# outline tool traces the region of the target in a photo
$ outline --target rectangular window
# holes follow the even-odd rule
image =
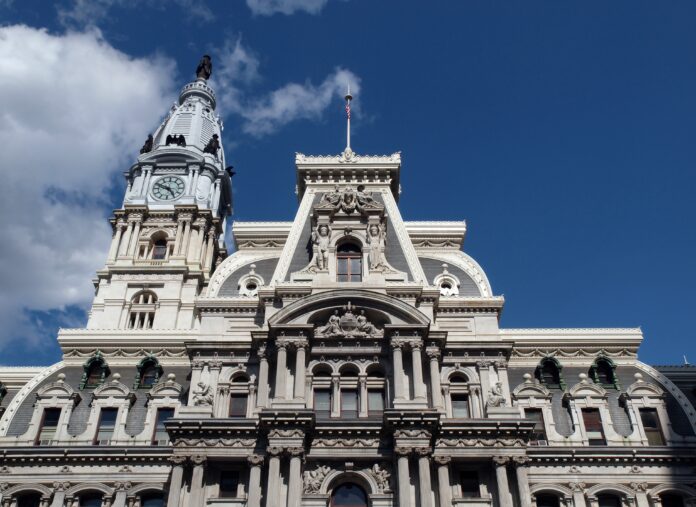
[[[116,425],[118,410],[117,408],[102,408],[100,414],[99,423],[95,441],[95,445],[108,445],[110,439],[112,438]]]
[[[346,418],[357,418],[358,414],[358,395],[356,391],[346,390],[341,390],[341,417]]]
[[[330,417],[331,411],[331,398],[329,390],[314,390],[314,407],[316,414],[317,418],[326,418]]]
[[[589,441],[589,445],[593,446],[606,445],[606,441],[603,429],[600,413],[598,409],[582,409],[582,414],[586,432]]]
[[[469,406],[469,402],[468,395],[464,394],[455,394],[451,396],[452,406],[452,416],[455,418],[470,418]]]
[[[661,446],[666,444],[661,430],[659,418],[656,409],[648,408],[639,409],[642,424],[648,440],[649,445]]]
[[[237,498],[239,493],[240,475],[240,471],[232,470],[221,471],[219,486],[219,498]]]
[[[153,442],[156,445],[167,445],[169,442],[169,437],[164,425],[166,421],[174,417],[174,408],[157,408],[157,415],[155,432]]]
[[[530,437],[530,445],[546,445],[547,441],[544,424],[543,414],[541,409],[527,408],[525,411],[525,417],[534,423],[534,428],[531,436]]]
[[[460,476],[460,485],[463,498],[476,498],[480,497],[480,487],[478,473],[477,471],[471,471],[467,470],[465,471],[461,471]]]
[[[248,396],[245,394],[232,394],[230,397],[230,404],[229,417],[246,417],[247,413],[247,404]]]
[[[368,413],[371,415],[381,415],[384,410],[384,396],[382,391],[368,391]]]
[[[62,409],[58,408],[45,408],[43,414],[37,442],[38,445],[49,445],[55,437]]]

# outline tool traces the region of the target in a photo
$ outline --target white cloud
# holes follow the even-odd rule
[[[95,31],[57,35],[25,26],[0,27],[0,95],[4,99],[0,114],[0,165],[3,193],[0,203],[0,281],[0,350],[13,338],[51,340],[55,337],[40,336],[21,315],[25,309],[46,311],[64,308],[68,305],[88,306],[94,293],[90,281],[96,269],[103,265],[109,244],[110,229],[104,217],[107,193],[114,176],[132,163],[146,135],[167,110],[174,94],[174,63],[161,58],[135,59],[114,49]]]
[[[349,70],[340,68],[336,69],[317,85],[307,81],[303,84],[289,83],[263,96],[250,96],[247,90],[261,79],[259,72],[259,60],[239,39],[235,42],[228,42],[220,53],[220,57],[222,70],[215,76],[213,85],[218,91],[223,112],[239,114],[244,120],[243,128],[245,132],[257,137],[271,134],[290,122],[302,119],[320,119],[330,105],[338,105],[349,84],[353,96],[360,93],[360,78]]]
[[[109,11],[115,8],[129,8],[129,9],[146,7],[164,9],[173,3],[186,11],[187,15],[199,20],[208,22],[216,19],[204,0],[69,0],[65,3],[57,5],[58,19],[64,26],[95,26],[108,17]]]
[[[328,0],[247,0],[247,4],[253,14],[269,16],[278,13],[289,15],[293,14],[298,11],[304,11],[310,14],[318,14],[328,2]]]

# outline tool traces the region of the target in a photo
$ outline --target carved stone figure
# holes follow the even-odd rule
[[[172,135],[171,134],[166,136],[165,141],[165,145],[176,145],[182,147],[186,147],[186,141],[184,136],[176,134]]]
[[[378,464],[374,464],[370,471],[371,474],[374,478],[379,488],[382,492],[386,492],[390,491],[390,472],[383,468]]]
[[[378,270],[386,268],[386,262],[383,255],[384,235],[384,231],[383,226],[376,224],[372,224],[368,226],[366,238],[369,246],[368,261],[370,270]]]
[[[204,148],[203,152],[212,154],[216,156],[221,147],[218,135],[214,133],[212,137]]]
[[[312,241],[314,245],[314,259],[312,264],[318,269],[322,270],[327,269],[329,245],[330,240],[331,230],[329,226],[325,224],[319,224],[312,233]]]
[[[320,492],[323,481],[331,470],[330,467],[324,465],[316,468],[316,469],[309,471],[305,471],[303,479],[303,488],[305,493],[312,494],[316,494]]]
[[[487,407],[501,407],[505,405],[505,398],[503,394],[502,386],[502,382],[497,382],[492,388],[487,400]]]
[[[357,191],[351,186],[347,186],[341,190],[337,184],[332,192],[327,192],[322,198],[318,207],[331,208],[335,212],[340,210],[347,214],[351,214],[357,211],[363,215],[365,207],[381,208],[382,206],[373,199],[370,193],[365,192],[363,186],[360,186]]]
[[[144,144],[140,150],[140,154],[148,153],[152,151],[154,142],[153,137],[151,134],[149,134]]]
[[[383,330],[379,329],[368,320],[363,309],[357,317],[353,312],[354,308],[349,301],[344,310],[343,316],[339,317],[339,311],[335,310],[326,325],[318,327],[315,332],[315,336],[325,338],[346,338],[350,339],[363,338],[378,338],[383,336]]]
[[[365,192],[363,184],[357,187],[357,198],[359,205],[363,206],[372,205],[378,205],[373,198],[371,193]]]
[[[204,55],[201,59],[197,67],[196,72],[197,77],[205,80],[209,79],[212,73],[212,61],[210,55]]]
[[[193,400],[194,406],[212,406],[213,402],[213,393],[212,393],[209,385],[201,381],[197,383],[198,389],[194,391],[194,395]]]

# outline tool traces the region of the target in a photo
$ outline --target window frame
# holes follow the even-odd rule
[[[345,241],[337,246],[335,255],[336,257],[336,281],[344,283],[359,283],[363,281],[363,255],[361,246],[353,241]],[[341,273],[341,261],[346,260],[346,273]],[[341,248],[352,247],[356,250],[349,250],[342,251]],[[357,271],[353,273],[354,261],[357,263]],[[343,275],[347,278],[344,280],[340,279]]]
[[[604,430],[602,414],[599,408],[590,407],[581,408],[582,419],[586,437],[588,441],[588,446],[599,447],[607,445],[606,431]],[[589,429],[588,420],[588,416],[591,414],[597,414],[598,426],[599,431]],[[600,433],[602,438],[591,438],[590,433]],[[592,424],[592,428],[596,425]],[[596,443],[600,441],[602,443]]]

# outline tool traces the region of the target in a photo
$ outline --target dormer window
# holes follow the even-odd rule
[[[157,360],[154,356],[149,356],[144,359],[141,362],[138,366],[138,375],[135,388],[150,388],[158,382],[162,374],[162,368]]]
[[[95,388],[101,385],[110,373],[109,368],[100,352],[98,352],[88,360],[83,366],[83,373],[80,385],[80,389],[89,388]]]
[[[605,388],[614,389],[620,389],[618,379],[616,376],[614,363],[610,359],[603,357],[599,357],[595,362],[590,369],[590,376],[595,383]]]
[[[562,377],[561,372],[562,367],[555,358],[547,357],[542,359],[537,368],[535,373],[538,380],[545,386],[550,389],[563,389],[566,387]]]
[[[337,259],[337,282],[361,282],[362,278],[362,250],[358,245],[352,242],[344,242],[338,246],[336,255]]]

